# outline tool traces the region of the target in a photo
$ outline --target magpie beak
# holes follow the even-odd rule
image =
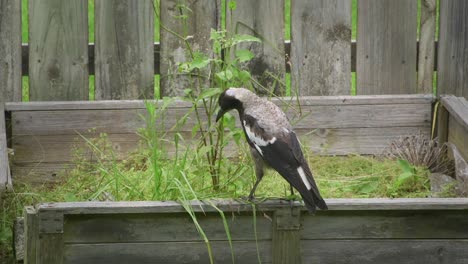
[[[216,118],[216,122],[218,122],[226,112],[226,111],[222,109],[221,108],[217,114]]]

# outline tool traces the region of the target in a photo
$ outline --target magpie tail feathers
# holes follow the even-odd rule
[[[316,184],[315,180],[313,178],[312,173],[309,167],[305,162],[302,166],[305,168],[305,173],[307,176],[307,178],[311,184],[312,188],[307,191],[311,194],[306,196],[310,197],[306,199],[304,199],[304,194],[303,198],[305,202],[308,201],[313,205],[323,210],[327,210],[328,208],[327,204],[321,196],[317,185]]]

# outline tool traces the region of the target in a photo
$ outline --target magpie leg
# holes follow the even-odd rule
[[[255,192],[258,185],[263,177],[264,173],[264,163],[263,159],[254,148],[251,147],[250,149],[255,165],[256,182],[255,183],[248,197],[248,200],[251,201],[254,199]]]
[[[254,197],[256,189],[262,178],[257,178],[257,179],[248,197],[249,202],[250,201],[254,200],[255,197]]]
[[[290,185],[291,198],[289,200],[290,207],[291,209],[291,213],[294,205],[295,198],[294,200],[294,191],[292,185]]]

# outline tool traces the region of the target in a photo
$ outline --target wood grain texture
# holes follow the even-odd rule
[[[59,0],[49,1],[29,1],[29,40],[30,46],[29,69],[30,101],[84,100],[88,99],[88,88],[89,84],[88,77],[88,1],[84,0],[73,1],[69,3]]]
[[[312,95],[348,95],[351,91],[351,73],[351,1],[347,0],[300,0],[292,1],[291,10],[291,79],[292,83],[291,87],[292,93],[296,93],[301,96]]]
[[[12,130],[13,140],[12,145],[15,151],[15,158],[12,171],[18,181],[34,183],[53,182],[61,177],[77,158],[75,154],[79,148],[82,159],[95,162],[98,156],[86,146],[86,139],[96,143],[100,133],[107,133],[107,138],[98,142],[106,149],[113,152],[118,160],[123,160],[129,153],[138,149],[141,138],[136,134],[140,128],[146,127],[145,117],[147,112],[144,101],[117,101],[88,102],[58,102],[10,103],[6,105],[12,113]],[[299,103],[292,98],[272,100],[284,109],[292,122],[299,137],[307,150],[325,155],[379,154],[390,141],[402,136],[415,134],[420,132],[430,135],[432,96],[409,95],[411,96],[369,96],[309,97],[301,98]],[[176,123],[191,109],[187,102],[175,102],[156,123],[161,135],[169,131],[162,146],[169,157],[175,153],[175,147],[171,143],[176,132],[183,136],[188,144],[196,139],[192,135],[192,129],[196,122],[193,114],[189,115],[185,124],[175,128]],[[246,155],[241,151],[245,148],[233,144],[228,145],[225,151],[226,156]],[[207,117],[202,115],[204,121]]]
[[[310,240],[302,241],[303,249],[303,257],[304,263],[323,263],[346,264],[371,264],[375,263],[384,264],[407,263],[423,264],[426,263],[449,263],[458,264],[467,263],[468,255],[464,249],[468,246],[468,240],[396,240]]]
[[[407,94],[416,93],[417,89],[416,72],[416,57],[417,1],[397,0],[384,0],[380,1],[368,0],[358,0],[357,51],[357,94]]]
[[[36,258],[36,262],[39,264],[60,264],[64,263],[63,252],[64,245],[63,238],[62,234],[44,234],[39,232],[39,235],[37,239]]]
[[[420,23],[418,61],[418,93],[433,93],[434,62],[435,48],[434,42],[435,40],[436,18],[437,11],[436,8],[436,0],[421,0],[421,12]]]
[[[468,130],[468,100],[462,97],[456,97],[452,95],[450,96],[445,96],[441,97],[441,101],[443,105],[454,119],[456,119],[464,128]]]
[[[160,3],[160,16],[162,28],[161,31],[161,59],[160,64],[161,74],[161,96],[184,96],[184,90],[189,88],[194,90],[198,87],[207,87],[208,83],[206,77],[209,73],[209,69],[200,71],[202,76],[199,78],[193,73],[183,73],[179,71],[179,64],[193,60],[187,48],[189,44],[193,52],[199,52],[210,58],[213,58],[212,44],[210,37],[210,33],[211,29],[217,29],[220,25],[218,15],[220,8],[220,2],[207,0],[200,1],[194,0],[186,0],[182,1],[174,0],[162,0]],[[187,16],[186,20],[182,19],[181,16]],[[174,35],[175,32],[179,36]]]
[[[430,104],[435,102],[435,97],[430,94],[413,94],[411,95],[368,95],[346,96],[301,96],[299,99],[295,97],[287,97],[273,98],[270,100],[284,108],[297,103],[301,105],[314,105],[318,106],[325,105],[358,105],[367,104],[371,105],[390,104]],[[56,110],[93,110],[116,109],[145,109],[146,103],[155,104],[161,104],[162,100],[101,100],[99,101],[60,101],[42,102],[38,101],[34,102],[5,102],[5,109],[8,111],[33,111]],[[182,100],[176,99],[171,107],[184,108],[190,107],[192,103]]]
[[[454,143],[463,158],[466,162],[468,159],[468,129],[464,126],[457,120],[451,117],[450,119],[449,117],[448,128],[448,142]]]
[[[302,263],[301,259],[300,228],[300,211],[296,208],[285,208],[275,211],[274,216],[272,232],[272,247],[273,263],[278,264],[286,263],[297,264]]]
[[[21,45],[21,36],[22,32],[21,27],[21,1],[13,0],[2,0],[0,3],[0,82],[0,101],[6,102],[9,101],[22,101],[22,88]]]
[[[190,216],[186,213],[162,214],[127,214],[105,215],[74,215],[66,216],[64,228],[64,242],[70,244],[80,244],[103,243],[110,241],[118,241],[124,243],[133,243],[150,241],[155,242],[178,242],[182,241],[191,242],[203,242],[203,239],[198,232]],[[255,241],[255,235],[252,217],[252,213],[247,212],[243,213],[233,213],[226,216],[232,241]],[[197,214],[197,220],[207,236],[212,241],[223,241],[227,240],[226,232],[220,217],[219,213],[210,213],[206,214]],[[268,218],[261,216],[257,216],[257,238],[260,240],[267,240],[271,239],[271,222]],[[119,233],[114,231],[119,229]]]
[[[95,70],[96,100],[109,99],[119,100],[124,99],[152,99],[154,95],[154,58],[153,54],[154,32],[153,2],[149,0],[139,1],[113,0],[96,1],[95,12]]]
[[[236,46],[235,50],[244,49],[248,49],[256,56],[250,61],[244,65],[253,77],[260,85],[253,83],[254,88],[261,94],[269,94],[272,92],[278,95],[285,94],[285,87],[279,84],[278,80],[283,81],[286,73],[284,48],[284,19],[274,19],[284,17],[284,0],[259,0],[255,1],[236,1],[236,9],[232,11],[228,9],[226,12],[226,30],[234,34],[245,34],[255,36],[261,39],[261,43],[256,42],[244,43]],[[234,60],[234,49],[231,55]]]
[[[468,69],[468,21],[467,17],[468,11],[468,2],[463,0],[441,0],[440,3],[439,49],[438,56],[438,72],[437,85],[438,89],[437,93],[441,95],[446,94],[450,94],[458,96],[462,96],[468,99]]]
[[[83,159],[91,162],[99,160],[109,160],[111,155],[118,160],[124,160],[132,152],[145,149],[145,142],[143,138],[135,133],[117,134],[110,133],[104,138],[96,134],[68,135],[31,135],[15,136],[13,147],[15,151],[14,165],[28,167],[27,163],[42,163],[44,167],[48,162],[53,168],[58,163],[67,163]],[[306,149],[322,155],[374,154],[380,154],[385,147],[392,141],[402,136],[407,136],[421,133],[430,137],[430,126],[426,127],[367,128],[323,128],[315,129],[311,128],[299,129],[295,131]],[[171,132],[164,135],[160,135],[163,140],[161,147],[169,158],[175,154],[175,147],[173,141],[176,132]],[[188,146],[179,146],[179,154],[194,147],[191,143],[195,142],[199,135],[193,137],[190,131],[177,132],[186,142]],[[226,146],[223,153],[228,157],[235,157],[240,154],[245,155],[244,151],[247,145],[238,146],[233,143]],[[88,141],[100,146],[100,150],[107,153],[107,157],[96,152],[88,145]]]
[[[394,211],[390,210],[346,211],[347,212],[330,210],[329,212],[321,212],[314,216],[306,214],[302,216],[302,226],[301,239],[305,240],[322,239],[456,239],[464,239],[468,238],[468,230],[465,228],[468,223],[468,211],[448,210],[441,211],[437,210],[423,210],[419,211],[409,210]],[[452,223],[447,226],[447,222]]]
[[[353,211],[384,210],[422,211],[427,210],[457,210],[464,211],[468,210],[468,198],[351,198],[340,198],[336,199],[325,199],[330,211]],[[186,211],[180,203],[175,201],[136,201],[104,202],[89,201],[85,202],[71,202],[41,203],[36,206],[38,211],[60,211],[65,215],[102,214],[115,214],[118,210],[119,214],[160,213],[185,213]],[[217,211],[212,204],[225,212],[249,212],[253,209],[251,204],[229,199],[216,199],[209,202],[197,200],[190,201],[194,212],[211,212],[216,213]],[[280,199],[269,199],[256,202],[256,209],[261,212],[272,212],[278,209],[290,208],[291,204],[289,201]],[[292,203],[293,207],[300,207],[302,212],[306,212],[307,209],[297,201]],[[319,210],[317,214],[324,213]]]
[[[425,127],[430,125],[431,115],[431,104],[387,104],[385,105],[339,105],[317,106],[302,106],[300,114],[298,107],[284,109],[296,129],[303,128],[340,128],[373,127],[399,127],[408,126]],[[76,111],[72,110],[56,111],[21,111],[12,113],[13,135],[57,135],[95,132],[118,133],[134,133],[137,129],[145,126],[144,117],[147,111],[143,109],[131,109],[129,110],[86,110]],[[174,108],[168,110],[163,118],[155,123],[160,129],[167,130],[173,127],[190,109]],[[195,118],[188,118],[185,124],[178,127],[179,131],[191,131],[196,122]],[[202,120],[206,120],[206,115],[201,115]]]
[[[36,210],[31,206],[25,206],[23,213],[25,220],[25,239],[24,244],[25,242],[24,248],[25,254],[24,259],[24,263],[31,264],[36,264],[36,252],[38,233],[37,217]]]
[[[95,244],[73,244],[65,246],[64,259],[64,263],[69,264],[93,263],[114,264],[139,263],[143,264],[164,263],[172,264],[187,263],[201,264],[210,263],[206,244],[202,242],[182,242],[142,243],[117,243]],[[257,256],[257,249],[255,241],[235,241],[233,244],[233,250],[235,254],[235,263],[244,263],[251,264],[258,263]],[[232,263],[231,252],[228,241],[211,241],[214,263]],[[271,243],[268,241],[258,241],[259,252],[262,263],[271,263]]]
[[[4,103],[0,101],[0,194],[6,190],[12,188],[12,183],[11,174],[8,155],[7,142],[7,135],[5,118],[5,114]]]

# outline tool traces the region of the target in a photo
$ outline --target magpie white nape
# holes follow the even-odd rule
[[[303,153],[296,135],[284,112],[272,102],[258,96],[249,90],[242,88],[229,88],[219,96],[219,102],[220,110],[216,118],[216,122],[227,112],[234,109],[238,111],[240,120],[255,163],[255,170],[257,179],[249,195],[249,199],[253,199],[255,191],[264,174],[264,164],[274,169],[292,186],[298,191],[303,199],[305,204],[310,212],[314,213],[317,207],[324,210],[328,208],[319,191]]]

